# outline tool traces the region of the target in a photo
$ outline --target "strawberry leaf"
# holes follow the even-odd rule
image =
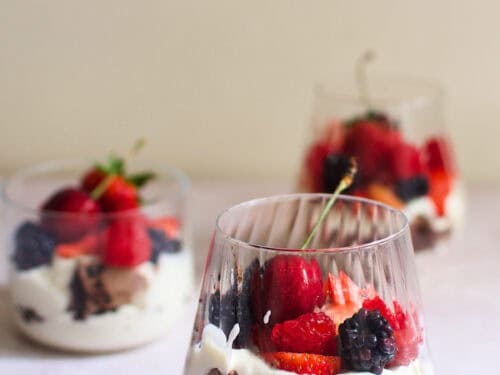
[[[142,187],[147,183],[156,177],[156,175],[152,172],[140,172],[142,173],[138,173],[128,176],[126,180],[138,188]]]

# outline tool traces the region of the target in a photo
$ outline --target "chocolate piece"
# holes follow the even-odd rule
[[[95,314],[96,315],[112,311],[124,304],[131,303],[135,294],[145,289],[147,284],[145,278],[134,269],[118,268],[112,267],[106,268],[96,261],[87,259],[79,261],[70,285],[72,292],[72,297],[69,310],[74,312],[74,319],[79,320],[83,320],[89,315]]]
[[[21,317],[26,323],[31,323],[35,322],[40,323],[44,321],[44,320],[38,313],[35,309],[28,307],[26,307],[18,306],[18,310]]]

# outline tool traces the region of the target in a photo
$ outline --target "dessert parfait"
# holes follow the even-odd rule
[[[426,349],[424,325],[407,220],[403,214],[383,204],[355,197],[341,197],[325,216],[323,224],[316,226],[331,198],[323,194],[294,194],[261,199],[240,204],[219,215],[207,262],[198,311],[194,326],[193,339],[186,363],[185,375],[266,375],[305,374],[316,375],[349,374],[398,374],[402,375],[433,374]],[[304,244],[304,240],[314,226],[317,230]]]
[[[320,89],[317,94],[312,141],[306,150],[301,169],[299,184],[302,191],[331,193],[339,179],[339,172],[351,156],[357,159],[359,171],[356,181],[346,193],[380,201],[404,211],[410,221],[415,250],[433,248],[462,223],[464,214],[463,194],[450,142],[443,129],[440,88],[419,81],[389,76],[373,76],[369,81],[361,74],[359,88],[353,87],[364,95],[358,95],[350,85],[339,85],[332,89]],[[371,90],[366,88],[369,82]]]
[[[178,317],[192,290],[193,282],[191,255],[185,245],[183,208],[186,180],[178,171],[173,170],[163,173],[158,170],[136,173],[127,172],[124,159],[113,157],[105,163],[93,166],[79,162],[50,163],[24,171],[14,176],[4,187],[4,198],[7,204],[10,239],[10,276],[9,287],[15,321],[20,330],[27,336],[41,343],[65,350],[92,352],[120,350],[144,344],[164,334]]]

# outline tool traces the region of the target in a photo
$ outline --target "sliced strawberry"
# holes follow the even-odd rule
[[[306,353],[328,355],[332,355],[336,354],[336,337],[335,339],[336,329],[334,323],[327,315],[322,312],[310,313],[302,315],[293,320],[288,320],[273,327],[271,338],[275,348],[279,351],[299,353]]]
[[[330,356],[325,356],[314,354],[302,354],[283,352],[271,352],[262,354],[263,359],[273,367],[279,369],[299,374],[330,375],[334,375],[339,373],[341,368],[341,361],[340,357]]]
[[[149,224],[151,228],[162,230],[167,236],[167,237],[171,239],[179,237],[180,229],[180,224],[179,220],[175,217],[164,217],[162,218],[150,220]]]
[[[442,137],[436,137],[428,140],[425,144],[423,150],[425,157],[425,159],[428,169],[432,171],[443,171],[448,173],[453,174],[455,170],[452,154],[451,144],[446,138]]]
[[[410,315],[406,313],[398,302],[394,301],[394,313],[389,309],[381,298],[378,296],[363,303],[363,308],[370,310],[379,310],[381,314],[385,317],[394,330],[394,336],[396,343],[397,351],[395,356],[388,366],[393,367],[407,365],[418,356],[418,345],[423,341],[422,330],[419,326],[418,317],[414,314]]]
[[[385,185],[380,184],[376,183],[371,183],[373,184],[368,185],[366,189],[366,193],[368,198],[375,200],[388,205],[397,209],[402,209],[404,206],[403,202],[399,199],[392,189]]]
[[[436,211],[439,216],[444,216],[446,213],[446,200],[450,193],[452,188],[453,181],[453,177],[449,174],[442,170],[435,170],[428,173],[429,181],[429,195],[436,207]]]
[[[151,253],[151,241],[148,234],[146,220],[141,217],[132,216],[114,220],[104,232],[101,238],[101,245],[103,249],[103,263],[108,266],[125,267],[133,267],[149,260]]]
[[[271,313],[270,321],[271,325],[288,320],[293,319],[303,314],[311,312],[317,307],[322,306],[324,301],[323,286],[321,270],[318,263],[315,259],[307,260],[300,256],[284,255],[278,255],[271,259],[265,266],[262,282],[262,287],[256,286],[260,289],[262,298],[262,309],[261,313],[266,313],[269,309]],[[259,294],[252,293],[253,297],[258,299]],[[260,301],[254,301],[254,305],[260,305]],[[257,321],[261,321],[262,317],[257,317]]]
[[[95,254],[97,251],[98,244],[97,235],[92,233],[86,236],[80,240],[76,242],[68,243],[61,243],[56,246],[55,251],[58,256],[66,258],[74,258],[82,255]]]

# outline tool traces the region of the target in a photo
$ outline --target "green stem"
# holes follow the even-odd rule
[[[91,198],[95,200],[98,200],[107,189],[116,175],[114,174],[111,174],[107,175],[105,179],[104,179],[94,188],[90,194]]]

